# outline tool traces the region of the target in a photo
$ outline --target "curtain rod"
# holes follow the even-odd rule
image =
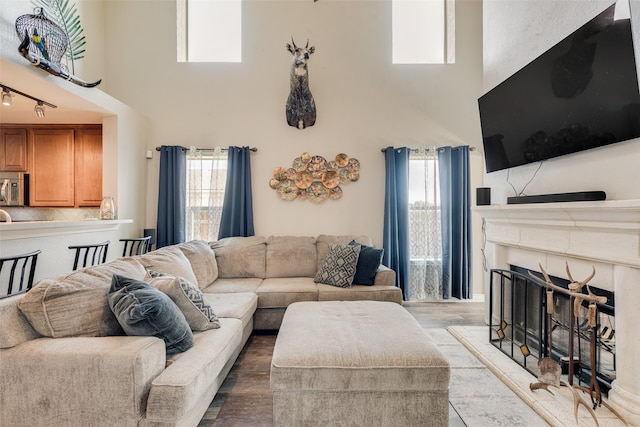
[[[214,151],[217,149],[215,148],[204,148],[196,147],[197,152],[198,151]],[[255,147],[251,147],[249,151],[256,152],[259,150]],[[189,151],[190,149],[191,148],[185,147],[181,147],[183,151]],[[157,151],[161,151],[161,147],[155,147],[156,152]],[[228,148],[226,148],[222,147],[221,150],[224,151],[228,151]]]
[[[443,147],[425,147],[421,148],[427,150],[425,151],[430,151],[431,148],[436,148],[436,149],[441,148]],[[410,148],[408,149],[412,152],[417,152],[421,149],[419,148]],[[471,146],[469,148],[470,151],[475,151],[476,149],[475,147]],[[382,147],[381,152],[385,153],[387,148],[383,148]]]

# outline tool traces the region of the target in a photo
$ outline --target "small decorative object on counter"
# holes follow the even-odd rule
[[[359,179],[360,162],[356,158],[351,158],[342,152],[336,155],[334,160],[328,161],[323,157],[305,152],[293,160],[291,168],[278,167],[274,169],[273,177],[270,178],[269,186],[276,190],[279,198],[286,201],[291,201],[297,198],[301,200],[308,200],[317,204],[329,199],[334,200],[340,199],[343,193],[340,186]]]
[[[113,197],[109,196],[105,196],[102,200],[100,207],[100,220],[112,220],[117,219],[117,208]]]

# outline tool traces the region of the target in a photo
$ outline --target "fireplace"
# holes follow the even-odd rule
[[[553,291],[551,301],[546,296],[548,289],[532,278],[530,272],[542,279],[543,274],[513,265],[507,270],[491,270],[489,319],[493,322],[490,325],[490,342],[532,374],[538,377],[538,361],[544,357],[549,357],[562,366],[566,381],[571,384],[575,382],[589,387],[594,371],[601,391],[606,395],[616,377],[615,366],[615,310],[613,293],[590,285],[591,290],[594,294],[606,297],[606,303],[597,304],[593,362],[591,348],[591,328],[588,322],[588,303],[584,300],[579,309],[578,321],[573,312],[573,301],[568,295]],[[553,283],[566,290],[571,281],[556,277],[551,277]],[[550,303],[552,315],[546,313]],[[575,362],[570,365],[571,358]]]
[[[490,306],[499,307],[497,298],[491,292],[492,270],[512,271],[512,266],[518,266],[528,271],[540,271],[540,266],[552,276],[561,279],[568,279],[565,269],[568,262],[573,277],[579,280],[588,277],[594,267],[597,273],[590,283],[614,295],[615,318],[610,319],[599,317],[600,326],[608,326],[609,319],[614,330],[615,356],[609,363],[613,372],[608,398],[608,403],[624,416],[630,424],[640,426],[640,365],[636,359],[640,351],[640,335],[637,331],[640,320],[640,200],[612,201],[510,205],[477,206],[473,210],[483,217],[486,244],[483,250],[487,265],[485,280],[488,324],[497,325],[501,320],[498,312],[489,313]],[[562,334],[556,329],[553,336],[552,350],[561,342]],[[605,364],[606,350],[600,349],[601,362]],[[544,352],[544,337],[541,337],[542,347]],[[520,338],[526,333],[521,330]],[[538,351],[533,347],[532,354]]]

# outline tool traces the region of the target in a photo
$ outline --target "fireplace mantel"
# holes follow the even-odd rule
[[[640,426],[640,367],[635,358],[640,352],[637,330],[640,320],[640,200],[609,201],[477,206],[473,210],[484,218],[483,234],[485,239],[483,251],[488,269],[509,269],[511,265],[518,265],[524,268],[538,270],[538,265],[542,265],[549,274],[566,278],[565,263],[569,264],[573,276],[579,280],[588,277],[594,266],[597,272],[591,284],[615,293],[616,362],[618,375],[609,394],[609,401],[627,420],[631,425]],[[488,274],[484,283],[488,283]]]
[[[617,201],[580,202],[480,206],[473,208],[486,222],[486,237],[488,241],[501,245],[533,250],[590,261],[640,268],[640,200],[623,200]]]

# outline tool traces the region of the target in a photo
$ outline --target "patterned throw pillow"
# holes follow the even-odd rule
[[[149,273],[151,277],[149,283],[160,291],[169,296],[178,307],[184,315],[192,331],[201,331],[220,328],[221,324],[211,305],[197,286],[191,283],[184,278],[160,273],[150,270]]]
[[[314,281],[317,283],[322,283],[338,287],[349,288],[353,282],[356,271],[356,267],[361,249],[359,245],[343,245],[333,244],[329,246],[325,260],[315,276]]]

